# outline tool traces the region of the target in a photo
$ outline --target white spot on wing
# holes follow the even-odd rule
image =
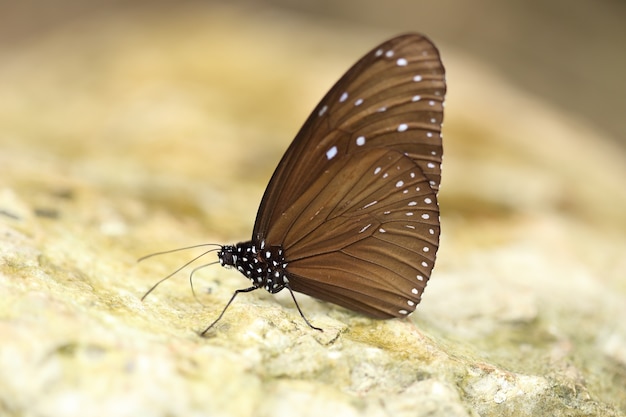
[[[377,203],[379,202],[377,201],[373,201],[369,203],[364,206],[363,209],[365,209],[372,206]]]
[[[397,65],[400,66],[406,66],[408,63],[406,59],[404,58],[399,58],[396,62]]]
[[[320,116],[324,115],[328,109],[328,106],[325,105],[319,110],[318,115]]]
[[[425,219],[426,220],[430,218],[430,215],[426,213],[425,213],[421,215],[422,219]]]
[[[415,82],[419,82],[422,81],[422,77],[421,75],[417,75],[413,77],[413,81]]]
[[[348,93],[346,92],[344,92],[341,96],[339,100],[339,102],[344,102],[348,97]]]
[[[408,129],[408,125],[406,124],[401,124],[397,127],[397,131],[399,132],[403,132],[407,130]]]
[[[378,167],[374,170],[374,174],[376,175],[381,172],[381,168],[379,167]]]
[[[421,96],[419,95],[415,95],[417,96],[413,96],[412,99],[413,102],[416,102],[421,100]]]
[[[403,186],[404,184],[405,183],[401,180],[399,181],[395,184],[396,188],[399,188]]]
[[[394,51],[392,50],[388,50],[385,54],[386,57],[390,58],[394,55]]]
[[[356,140],[356,144],[359,146],[363,146],[365,143],[365,137],[363,136],[358,136]]]
[[[365,226],[357,233],[362,233],[366,230],[372,225],[370,224],[369,224]]]
[[[361,98],[360,98],[356,100],[354,104],[356,106],[358,106],[362,104],[363,103],[363,99]]]
[[[330,160],[336,156],[338,152],[338,150],[336,146],[331,147],[326,153],[327,159]]]

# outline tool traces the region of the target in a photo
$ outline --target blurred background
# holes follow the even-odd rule
[[[233,326],[224,339],[233,358],[204,349],[211,345],[194,334],[245,279],[218,267],[202,269],[197,283],[204,307],[195,302],[182,272],[141,303],[139,297],[159,279],[190,260],[187,252],[160,257],[137,266],[136,259],[148,253],[205,242],[232,243],[248,238],[267,182],[285,149],[320,98],[357,59],[383,40],[407,30],[425,33],[439,47],[449,80],[443,133],[445,153],[441,194],[442,242],[428,296],[411,320],[435,339],[462,341],[442,344],[454,363],[431,373],[482,407],[492,407],[494,417],[504,415],[484,378],[468,385],[468,368],[491,374],[494,361],[529,375],[560,375],[545,388],[565,413],[576,410],[587,415],[618,415],[576,407],[609,404],[625,411],[626,328],[623,321],[626,289],[626,115],[626,3],[622,0],[327,1],[0,0],[0,227],[0,321],[9,316],[11,325],[0,327],[0,338],[14,354],[0,364],[0,410],[40,409],[39,415],[92,415],[79,406],[68,412],[70,400],[106,415],[125,415],[102,405],[138,404],[138,409],[175,407],[153,415],[194,415],[177,408],[180,404],[198,404],[203,410],[227,407],[255,410],[238,415],[276,415],[274,405],[292,415],[292,404],[335,404],[325,399],[345,392],[345,375],[365,375],[362,399],[379,407],[392,391],[386,386],[370,392],[370,364],[354,372],[338,364],[317,342],[305,343],[281,333],[296,344],[264,344],[249,336],[267,323],[269,341],[287,313],[298,319],[290,300],[259,294],[235,305],[226,321]],[[318,371],[281,372],[288,366],[309,357],[310,348],[322,353],[320,367],[336,373],[322,379],[338,384],[322,401],[302,401],[303,382]],[[389,334],[358,325],[341,336],[361,343],[385,344]],[[307,313],[349,323],[335,308],[299,298]],[[407,416],[433,399],[429,390],[427,397],[407,395]],[[510,384],[507,376],[493,372],[524,403],[540,400]],[[420,370],[432,352],[426,343],[428,353],[413,355]],[[468,367],[457,358],[483,358]],[[397,369],[404,369],[408,355],[400,354]],[[66,394],[77,388],[83,395]]]
[[[59,202],[46,200],[51,186],[61,196],[78,187],[95,187],[117,205],[138,199],[152,209],[203,222],[202,228],[237,239],[249,233],[265,186],[280,157],[313,107],[345,70],[375,44],[404,31],[419,31],[431,38],[441,51],[449,83],[444,131],[446,158],[441,200],[446,216],[503,218],[515,213],[535,213],[545,209],[559,216],[570,213],[595,226],[602,224],[609,230],[626,224],[626,194],[620,179],[626,177],[626,82],[622,82],[626,69],[626,2],[613,1],[513,1],[479,0],[474,2],[389,0],[383,4],[376,1],[170,1],[60,0],[0,2],[0,165],[3,171],[0,182],[28,190],[27,196],[43,196],[34,206],[54,206]],[[147,217],[145,213],[124,214],[140,222]]]
[[[433,39],[486,62],[519,87],[565,109],[626,147],[626,81],[626,2],[619,0],[513,0],[505,2],[494,0],[476,0],[471,2],[443,1],[386,0],[384,4],[376,0],[315,1],[274,0],[254,1],[180,1],[144,0],[127,1],[109,0],[5,1],[0,3],[0,42],[6,47],[17,47],[33,38],[45,37],[59,28],[81,21],[89,21],[101,15],[136,13],[172,13],[172,19],[182,9],[197,9],[197,14],[210,13],[211,8],[221,3],[239,7],[255,13],[272,13],[282,20],[307,19],[320,26],[355,28],[393,33],[413,29],[426,33]],[[235,32],[241,28],[231,27]],[[333,39],[340,44],[342,39]]]

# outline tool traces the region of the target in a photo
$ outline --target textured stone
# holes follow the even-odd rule
[[[408,320],[376,321],[300,295],[299,300],[309,319],[325,333],[314,332],[304,324],[286,293],[274,297],[261,291],[239,296],[207,339],[196,334],[216,317],[234,290],[248,284],[238,273],[212,266],[196,273],[194,300],[184,271],[157,288],[143,303],[140,298],[155,282],[194,256],[187,252],[161,256],[137,265],[136,259],[150,252],[205,242],[231,243],[248,238],[260,198],[271,172],[301,122],[332,83],[362,52],[390,34],[364,33],[349,38],[344,30],[325,30],[302,20],[291,25],[271,14],[260,16],[232,9],[197,7],[166,14],[104,14],[0,50],[0,359],[0,414],[18,416],[166,416],[308,416],[623,416],[626,412],[626,263],[625,158],[595,131],[513,88],[489,71],[439,44],[450,77],[444,138],[446,155],[441,199],[443,236],[438,262],[421,305]]]

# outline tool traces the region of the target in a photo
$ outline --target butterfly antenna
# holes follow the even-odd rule
[[[204,243],[206,244],[201,244],[190,246],[164,251],[152,253],[139,258],[136,262],[141,262],[149,258],[156,256],[173,253],[181,251],[188,250],[200,247],[215,246],[221,248],[222,245],[210,243]],[[210,252],[208,250],[205,254]]]
[[[187,262],[165,277],[160,280],[155,284],[141,297],[141,302],[155,289],[163,282],[167,280],[180,271],[188,266],[194,262],[198,259],[219,249],[211,249],[204,252]],[[213,244],[205,244],[203,245],[199,245],[162,252],[157,253],[149,255],[140,259],[140,261],[149,257],[158,255],[163,254],[175,252],[181,250],[190,249],[196,247],[200,247],[209,245]]]

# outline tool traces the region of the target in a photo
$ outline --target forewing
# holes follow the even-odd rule
[[[330,182],[328,176],[342,169],[342,161],[349,157],[363,154],[377,149],[385,151],[394,150],[410,159],[421,172],[434,195],[439,188],[442,152],[440,131],[443,118],[443,103],[445,91],[444,69],[435,46],[426,38],[417,34],[407,34],[391,39],[371,51],[355,64],[333,87],[311,114],[281,160],[269,183],[259,208],[252,239],[258,241],[265,240],[270,244],[281,244],[299,214],[294,207],[303,205],[303,196],[314,197]]]

